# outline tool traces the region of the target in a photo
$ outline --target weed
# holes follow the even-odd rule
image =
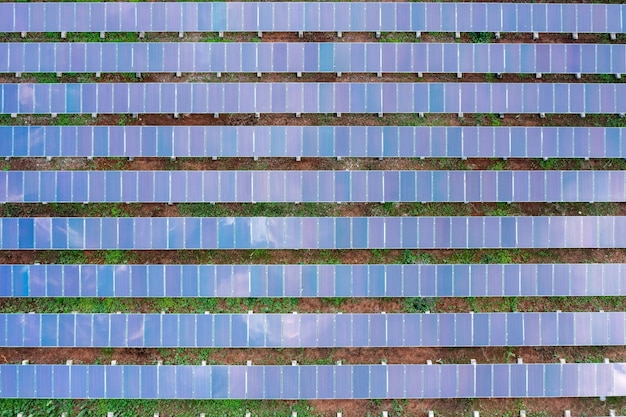
[[[335,251],[327,250],[321,250],[320,252],[319,250],[319,255],[320,263],[323,264],[337,264],[341,263]]]
[[[558,169],[564,169],[567,163],[568,162],[564,159],[550,158],[546,159],[542,159],[538,160],[538,164],[541,168],[545,170]]]
[[[230,214],[226,207],[223,205],[207,203],[182,203],[177,205],[177,207],[181,216],[196,217],[220,217],[227,216]]]
[[[489,43],[493,41],[494,36],[492,33],[486,32],[472,32],[469,34],[472,43]]]
[[[437,302],[436,298],[424,297],[415,297],[413,298],[407,298],[405,301],[405,306],[404,310],[408,313],[424,313],[428,311],[432,311],[435,307]]]
[[[335,307],[336,308],[340,308],[347,300],[346,298],[336,297],[334,298],[322,298],[322,303],[330,305]]]
[[[404,250],[402,254],[402,257],[400,261],[401,264],[413,264],[417,263],[418,258],[417,257],[412,251],[408,250]]]
[[[60,114],[55,117],[50,119],[52,125],[59,126],[68,126],[89,125],[93,123],[93,118],[89,115]]]
[[[57,263],[62,264],[83,264],[87,263],[88,259],[86,255],[81,251],[76,251],[65,250],[57,252]]]
[[[393,32],[389,33],[383,32],[380,36],[379,41],[382,42],[406,43],[409,42],[418,42],[421,40],[415,36],[415,33],[409,32]]]
[[[499,250],[494,252],[490,252],[482,256],[481,263],[490,264],[507,264],[514,263],[514,259],[512,254],[506,250]]]
[[[372,250],[371,251],[371,262],[377,264],[381,264],[385,263],[385,258],[389,251],[385,249],[374,249]]]
[[[485,211],[485,215],[490,216],[508,216],[523,215],[523,211],[518,204],[500,203],[496,203],[494,208],[488,207]]]
[[[105,264],[127,264],[131,262],[134,258],[131,252],[122,250],[110,250],[108,251],[104,251],[104,258],[103,260]]]
[[[505,160],[499,159],[495,159],[493,163],[489,168],[491,170],[502,170],[506,169],[507,163],[507,161]]]

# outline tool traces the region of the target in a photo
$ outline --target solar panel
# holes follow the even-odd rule
[[[0,157],[124,157],[367,157],[407,157],[470,158],[475,157],[496,158],[626,158],[624,128],[582,127],[507,127],[351,126],[106,126],[0,126]]]
[[[0,314],[0,326],[7,329],[0,345],[6,347],[126,347],[149,348],[177,347],[222,348],[303,348],[366,347],[425,347],[552,346],[623,345],[626,341],[625,334],[626,312],[575,313],[517,313],[378,314],[129,314]]]
[[[626,294],[626,267],[622,264],[517,264],[372,265],[10,265],[0,265],[0,276],[6,277],[0,284],[0,297],[256,297],[485,297],[518,296],[532,297],[541,296],[621,296]]]
[[[626,173],[622,171],[372,171],[104,171],[0,171],[0,203],[75,202],[122,202],[161,203],[208,202],[231,203],[272,202],[513,202],[625,202]],[[606,189],[594,196],[594,188]],[[584,188],[586,184],[597,187]]]
[[[71,398],[110,399],[114,398],[203,399],[324,399],[347,398],[452,398],[587,397],[623,396],[626,392],[621,382],[626,372],[626,363],[581,363],[577,364],[539,364],[401,365],[260,365],[256,366],[224,365],[201,366],[187,365],[22,365],[0,364],[1,396],[5,398],[45,398],[56,399]]]
[[[470,5],[459,3],[434,3],[402,4],[370,3],[366,6],[353,4],[300,2],[286,4],[280,3],[234,2],[227,5],[216,3],[199,4],[191,3],[158,3],[149,5],[117,3],[51,3],[39,4],[3,3],[0,8],[0,32],[118,32],[122,31],[145,32],[250,32],[264,31],[285,32],[355,31],[414,32],[535,32],[576,33],[624,33],[624,25],[619,17],[623,14],[624,5],[588,4],[550,4],[548,8],[543,4],[474,3]],[[574,18],[582,15],[588,18]]]
[[[17,84],[0,84],[0,93],[3,97],[1,114],[127,114],[228,113],[367,113],[371,114],[398,113],[507,113],[620,114],[626,113],[626,101],[622,100],[626,93],[626,84],[484,83],[154,83],[40,84],[21,83]],[[592,97],[597,97],[602,107],[587,101]],[[286,104],[287,91],[290,100]]]
[[[174,43],[134,42],[112,43],[27,43],[22,42],[0,44],[0,72],[15,73],[59,72],[80,73],[90,72],[135,73],[150,73],[154,72],[211,73],[267,72],[280,73],[326,72],[333,73],[369,72],[374,73],[507,73],[626,74],[626,45],[564,44],[515,44],[461,43],[452,44],[432,43],[301,43],[297,42],[247,43],[218,43],[196,42]],[[269,57],[267,62],[257,57]],[[594,62],[595,66],[588,66],[587,62]]]
[[[554,216],[460,217],[358,217],[345,218],[287,217],[238,217],[202,218],[198,217],[110,218],[0,218],[1,250],[131,249],[345,249],[510,248],[626,248],[626,235],[614,232],[626,229],[626,216]],[[595,196],[607,192],[606,188],[594,190]]]

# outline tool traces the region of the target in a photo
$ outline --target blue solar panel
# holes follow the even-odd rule
[[[451,240],[451,217],[389,218],[351,218],[341,231],[335,228],[337,218],[244,218],[202,218],[199,229],[202,239],[199,245],[201,249],[240,249],[259,248],[282,249],[306,249],[343,248],[345,241],[336,238],[336,234],[351,235],[350,248],[389,248],[404,249],[427,248],[562,248],[571,247],[594,248],[626,248],[626,237],[613,231],[626,227],[626,218],[618,217],[573,216],[552,218],[548,217],[471,217],[463,224],[456,224],[455,239]],[[158,217],[154,218],[71,218],[38,218],[37,223],[45,226],[36,228],[34,218],[0,218],[1,248],[6,250],[35,249],[187,249],[187,241],[179,237],[187,227],[187,221],[198,226],[198,219],[174,219]],[[384,239],[386,227],[399,228],[408,237],[401,242],[393,238],[388,241]],[[169,221],[185,224],[180,230],[169,230]],[[320,224],[333,230],[318,235]],[[417,240],[413,235],[417,231]]]
[[[401,398],[485,398],[623,396],[626,391],[620,382],[626,371],[626,365],[622,363],[605,364],[586,363],[582,364],[432,365],[307,365],[297,366],[271,365],[251,366],[229,365],[202,366],[104,365],[0,365],[1,396],[5,398],[48,398],[52,399],[75,398],[108,399],[114,398],[171,399],[181,398],[208,399],[272,399]]]
[[[0,314],[0,325],[8,330],[0,345],[7,347],[175,347],[275,348],[296,347],[300,348],[357,347],[425,347],[551,346],[560,345],[587,346],[623,345],[626,341],[624,334],[625,313],[510,313],[386,314],[269,314],[225,315],[163,314],[159,315],[121,314]],[[215,335],[205,334],[207,327],[215,329]],[[45,326],[55,326],[58,321],[59,332]],[[387,328],[394,328],[394,335],[390,337]]]
[[[459,3],[390,4],[384,3],[359,4],[277,3],[234,3],[227,4],[161,3],[143,5],[110,3],[59,3],[33,4],[5,3],[0,8],[0,32],[101,32],[131,31],[136,32],[246,32],[267,31],[316,32],[322,31],[447,32],[463,31],[472,32],[518,32],[623,33],[624,27],[620,17],[623,9],[622,5],[589,4],[551,4],[547,6],[542,4],[528,4],[516,5],[492,3],[477,3],[470,5]]]
[[[625,174],[621,171],[350,171],[272,171],[269,175],[271,184],[281,184],[281,187],[267,187],[268,175],[267,171],[71,171],[0,171],[0,183],[8,184],[4,190],[0,189],[0,202],[157,202],[218,202],[222,203],[271,202],[623,202],[626,195],[624,188]],[[603,184],[607,192],[594,196],[584,190],[584,184]],[[83,234],[81,222],[70,220],[71,236]],[[32,224],[25,224],[19,232],[27,242],[32,233]],[[389,230],[389,240],[400,239],[399,224]],[[173,219],[179,226],[169,225],[172,230],[185,228],[183,221]],[[216,188],[205,194],[202,184],[215,184]],[[83,240],[77,239],[68,244],[80,247]],[[171,246],[181,246],[182,233],[179,240],[170,242]],[[87,184],[103,184],[103,187],[94,187],[88,192]],[[506,236],[515,236],[513,224]],[[322,225],[320,230],[330,230]]]
[[[195,83],[190,87],[203,97],[209,95],[212,99],[191,108],[192,113],[339,113],[343,110],[347,113],[528,113],[600,114],[599,106],[586,99],[597,95],[604,105],[603,113],[626,114],[626,104],[617,98],[626,94],[626,87],[622,84],[611,84],[607,87],[599,84],[546,84],[429,83],[345,83],[336,86],[332,83],[278,83],[230,84]],[[138,100],[112,102],[113,84],[36,84],[0,84],[4,97],[1,114],[77,114],[150,113],[161,114],[187,112],[189,83],[169,83],[115,84],[116,97],[145,97]],[[284,88],[304,99],[286,109]],[[527,96],[539,96],[539,103],[524,102]],[[33,106],[23,105],[22,96],[33,100]],[[352,100],[341,108],[348,90]],[[467,103],[464,98],[477,96],[476,102]],[[251,90],[255,96],[254,105],[250,101]],[[97,97],[97,104],[92,101],[94,89]]]
[[[92,157],[96,156],[163,157],[323,157],[443,157],[588,158],[623,158],[625,150],[622,128],[582,127],[418,127],[346,127],[274,126],[270,128],[263,126],[181,126],[176,128],[165,126],[77,126],[70,129],[54,126],[0,126],[0,156],[9,157],[58,156]],[[155,145],[157,132],[160,137],[169,137],[173,146],[156,150]],[[63,142],[73,146],[60,146]],[[382,142],[382,147],[373,145]],[[363,148],[363,144],[373,144]],[[479,152],[478,140],[481,144]]]

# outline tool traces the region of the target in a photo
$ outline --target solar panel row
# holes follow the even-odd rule
[[[626,202],[626,172],[621,171],[367,171],[345,171],[0,171],[0,202],[137,202],[146,203],[217,202],[221,203],[278,202],[527,202]]]
[[[626,73],[626,46],[621,44],[483,44],[461,43],[282,43],[278,42],[264,43],[135,43],[131,42],[113,43],[21,43],[0,43],[0,72],[14,73],[61,72],[77,73],[198,72],[247,72],[300,73],[304,72],[439,73],[524,73],[617,74]]]
[[[626,113],[626,84],[591,84],[509,83],[307,83],[114,83],[56,84],[0,84],[0,94],[3,98],[1,114],[69,114],[170,113],[425,113],[542,113],[589,114],[604,113],[611,114]]]
[[[386,249],[505,248],[626,248],[626,234],[619,232],[626,229],[626,217],[616,216],[516,216],[498,217],[453,217],[225,217],[85,218],[0,218],[1,250],[39,249],[247,249]]]
[[[0,395],[4,398],[79,398],[206,399],[270,399],[439,398],[578,397],[625,396],[626,363],[605,364],[582,363],[575,364],[383,365],[348,365],[250,366],[232,365],[228,366],[84,365],[0,365]]]
[[[626,341],[625,333],[626,313],[484,313],[414,314],[144,314],[0,314],[0,346],[11,347],[119,347],[153,348],[160,347],[239,348],[318,348],[341,347],[422,347],[551,346],[624,345]]]
[[[267,2],[230,2],[226,4],[217,3],[173,2],[137,4],[96,2],[92,3],[7,3],[0,5],[0,32],[98,32],[102,31],[125,32],[210,32],[227,31],[231,32],[284,31],[316,31],[453,32],[509,32],[626,33],[623,15],[625,6],[618,4],[535,4],[499,3],[389,3],[369,2],[365,3]]]
[[[589,296],[626,296],[626,264],[486,264],[392,265],[0,265],[0,297],[256,297],[416,297]]]
[[[588,127],[485,127],[463,126],[437,127],[383,126],[129,126],[0,126],[0,157],[50,156],[113,157],[294,157],[426,157],[579,158],[626,158],[626,135],[623,128]]]

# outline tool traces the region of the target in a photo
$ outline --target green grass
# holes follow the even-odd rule
[[[0,207],[0,214],[5,217],[22,216],[33,216],[50,213],[50,209],[56,217],[131,217],[130,205],[118,203],[90,203],[85,205],[80,203],[51,203],[47,205],[22,204],[10,203]]]
[[[245,203],[234,206],[221,204],[201,203],[184,203],[177,205],[181,216],[200,217],[229,217],[233,216],[264,217],[285,217],[289,216],[304,217],[314,217],[333,216],[338,213],[338,205],[330,203],[303,203],[299,204],[281,203]]]
[[[406,43],[409,42],[419,42],[421,39],[416,37],[414,32],[382,32],[379,39],[380,42]]]
[[[0,302],[0,310],[4,313],[25,313],[33,311],[43,314],[48,313],[56,314],[77,312],[82,313],[115,313],[119,311],[127,313],[180,313],[201,314],[207,311],[214,313],[230,313],[235,314],[246,313],[251,310],[257,313],[290,313],[298,310],[299,298],[211,298],[207,297],[189,298],[174,298],[168,297],[135,299],[118,297],[100,298],[88,297],[76,298],[72,297],[56,298],[17,298]]]
[[[485,114],[480,113],[474,114],[475,124],[478,126],[490,126],[497,127],[502,125],[502,121],[499,116],[499,115],[491,113]]]
[[[405,298],[404,311],[407,313],[424,313],[428,311],[433,311],[436,306],[437,300],[436,298],[424,297]]]
[[[126,417],[151,416],[155,413],[180,417],[197,417],[201,411],[212,417],[240,417],[245,415],[248,410],[256,417],[266,417],[287,416],[291,415],[291,411],[296,411],[299,417],[316,417],[321,415],[315,412],[313,408],[304,401],[290,402],[281,401],[237,400],[94,400],[67,400],[57,401],[41,400],[1,399],[0,404],[0,417],[14,417],[21,411],[25,416],[48,417],[59,417],[62,412],[66,412],[68,417],[99,417],[106,416],[109,411],[114,412],[116,417]]]
[[[108,251],[102,251],[99,253],[103,253],[104,264],[126,264],[134,262],[134,257],[133,253],[129,251],[117,250],[110,250]]]
[[[472,43],[488,43],[493,42],[494,38],[495,38],[494,34],[493,34],[489,32],[471,32],[469,35]]]
[[[67,250],[57,252],[58,257],[57,259],[57,263],[62,264],[83,264],[87,263],[88,259],[84,252],[80,251],[68,250]]]
[[[99,32],[67,32],[67,41],[70,42],[136,42],[140,41],[137,33],[133,32],[106,32],[104,39],[100,38]],[[52,34],[55,35],[59,36],[56,34]]]
[[[89,125],[94,123],[94,119],[89,115],[80,115],[64,114],[60,114],[55,117],[50,119],[51,125],[62,126],[70,126],[85,125]]]

